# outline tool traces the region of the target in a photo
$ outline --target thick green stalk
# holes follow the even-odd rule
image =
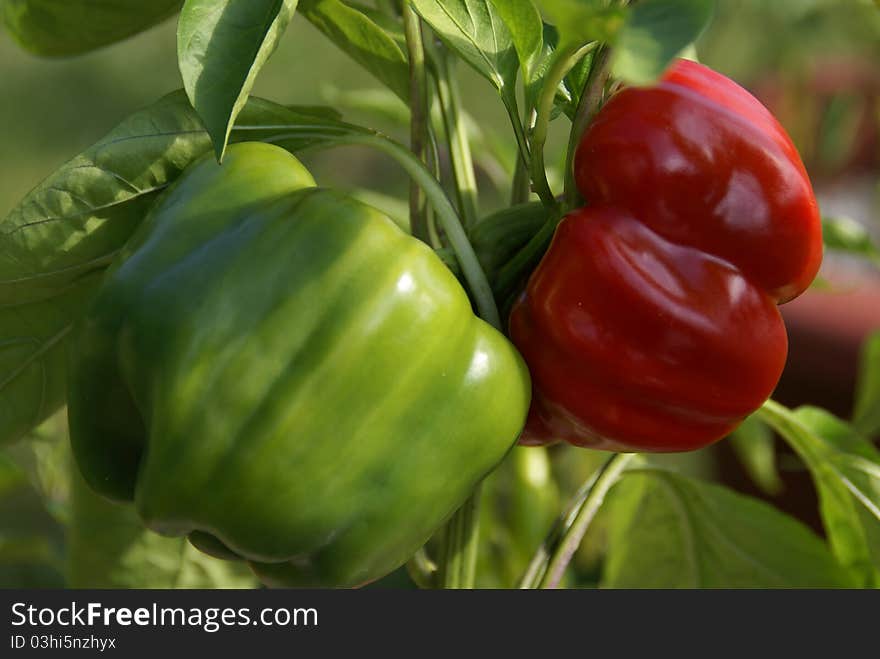
[[[551,66],[545,77],[539,98],[535,109],[536,113],[535,123],[530,135],[530,147],[531,161],[530,172],[533,183],[537,189],[545,186],[549,192],[544,156],[544,149],[547,137],[557,89],[567,74],[580,59],[597,47],[597,41],[581,46],[571,46],[557,53]],[[554,198],[552,206],[556,206]],[[552,191],[549,195],[553,200]]]
[[[428,102],[425,58],[420,17],[413,10],[409,0],[403,3],[403,21],[409,61],[410,148],[414,156],[423,162],[426,162],[426,148],[428,140],[428,117],[427,106]],[[413,180],[410,185],[409,203],[410,207],[410,226],[412,234],[424,242],[430,242],[427,218],[427,208],[424,194],[420,186]]]
[[[513,94],[502,93],[503,104],[508,114],[515,136],[522,165],[527,172],[531,171],[531,156],[529,143],[522,123],[518,115],[518,105]],[[555,200],[544,176],[537,181],[532,181],[534,191],[545,205],[551,207],[555,205]]]
[[[529,200],[531,189],[530,173],[527,162],[521,158],[517,158],[515,168],[511,192],[511,205],[515,205],[525,203]],[[532,128],[536,117],[534,109],[530,109],[527,113],[528,116],[526,124],[530,132]]]
[[[539,582],[539,588],[546,589],[557,588],[572,557],[579,547],[586,532],[602,504],[607,493],[618,480],[625,467],[635,454],[618,453],[612,456],[606,463],[590,491],[549,560],[546,572]]]
[[[436,134],[430,121],[428,123],[428,134],[429,140],[428,144],[426,164],[428,169],[432,174],[436,180],[441,181],[441,177],[439,151]],[[435,250],[443,248],[444,244],[441,236],[438,231],[434,212],[429,204],[427,208],[428,213],[427,218],[428,228],[428,232],[431,244]]]
[[[479,509],[482,485],[478,485],[471,497],[458,509],[447,524],[444,545],[440,582],[441,588],[452,589],[471,589],[475,586],[476,566],[479,544]]]
[[[580,545],[584,535],[602,504],[608,491],[617,481],[623,471],[636,454],[617,453],[612,455],[600,469],[587,480],[574,496],[566,514],[556,523],[545,541],[536,553],[520,583],[519,588],[557,588],[572,557]]]
[[[478,219],[477,202],[477,187],[470,145],[461,113],[461,102],[454,69],[457,60],[451,57],[446,49],[438,49],[435,56],[436,70],[436,85],[442,117],[446,134],[459,210],[466,227],[472,227]]]
[[[578,106],[570,131],[566,157],[565,172],[564,195],[566,208],[572,208],[579,204],[579,194],[574,183],[573,159],[579,142],[586,128],[596,115],[600,105],[609,73],[610,56],[611,52],[609,46],[601,46],[594,55],[591,68],[580,97]]]

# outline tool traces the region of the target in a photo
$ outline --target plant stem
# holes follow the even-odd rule
[[[515,205],[525,203],[529,200],[530,192],[530,183],[528,167],[521,158],[517,158],[516,162],[511,190],[510,205]]]
[[[516,161],[511,193],[511,205],[515,205],[525,203],[529,200],[531,190],[528,164],[521,158],[517,158]],[[528,131],[532,129],[535,119],[535,111],[531,108],[527,113],[527,123]]]
[[[575,116],[573,120],[570,132],[566,157],[564,190],[565,208],[572,208],[579,204],[579,195],[574,181],[573,162],[574,156],[581,137],[598,110],[603,96],[605,85],[608,79],[611,50],[609,46],[601,46],[594,55],[590,71],[581,94]]]
[[[482,485],[478,485],[470,497],[454,514],[447,523],[440,580],[441,587],[448,589],[471,589],[475,586],[476,564],[478,555],[480,518],[479,514]]]
[[[584,535],[602,504],[609,489],[616,483],[625,467],[636,454],[617,453],[611,456],[602,467],[587,480],[574,496],[566,514],[560,518],[532,560],[520,584],[520,588],[557,588],[572,557],[580,545]]]
[[[436,54],[436,86],[446,134],[459,209],[466,227],[472,227],[478,219],[477,204],[477,188],[472,157],[465,126],[460,112],[461,104],[459,92],[455,76],[456,59],[451,57],[445,48],[440,48]]]
[[[502,93],[502,101],[504,106],[507,111],[515,136],[519,152],[519,157],[526,172],[531,171],[531,157],[529,143],[518,113],[517,103],[514,95],[507,93]],[[541,181],[533,182],[534,186],[534,190],[544,204],[551,207],[556,203],[545,177],[543,180],[543,186]]]
[[[426,164],[428,169],[437,181],[441,181],[441,177],[439,152],[436,135],[433,129],[431,120],[427,123],[429,140],[428,144]],[[442,238],[438,230],[433,209],[430,205],[427,205],[427,215],[428,233],[431,244],[435,250],[443,247],[444,245]]]
[[[536,114],[535,123],[531,133],[530,145],[531,161],[530,173],[531,178],[537,189],[545,186],[549,191],[544,158],[544,151],[557,89],[567,74],[580,59],[597,47],[598,42],[592,42],[581,46],[571,46],[557,53],[551,66],[545,77],[535,110]],[[554,198],[553,206],[557,205]],[[548,195],[552,198],[552,192]]]
[[[403,5],[403,19],[409,64],[410,145],[411,150],[415,157],[424,162],[426,158],[427,130],[427,81],[425,65],[425,57],[420,19],[407,0]],[[410,226],[412,235],[426,243],[430,241],[427,222],[427,208],[424,194],[420,186],[413,180],[410,185],[409,201],[410,209]]]

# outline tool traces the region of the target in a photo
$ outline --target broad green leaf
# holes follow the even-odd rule
[[[179,90],[129,117],[97,143],[64,165],[30,192],[0,224],[0,378],[0,445],[14,440],[46,418],[65,401],[65,338],[105,270],[159,195],[189,163],[210,150],[211,142],[185,94]],[[327,133],[354,129],[308,107],[304,113],[252,97],[240,115],[231,140],[272,140],[293,151],[320,143]],[[291,134],[289,126],[308,128]]]
[[[612,43],[625,24],[629,11],[624,7],[609,4],[603,0],[539,0],[539,4],[559,33],[560,44],[583,44],[596,40],[608,43]]]
[[[277,45],[296,8],[297,0],[186,0],[178,24],[177,41],[179,66],[186,91],[193,106],[203,121],[213,144],[217,159],[221,160],[235,119],[245,104],[258,73]]]
[[[769,494],[779,493],[784,488],[776,465],[775,439],[769,427],[756,416],[752,414],[731,435],[728,441],[745,469],[753,481],[765,492]]]
[[[832,550],[840,562],[854,573],[863,587],[880,587],[880,452],[868,441],[858,435],[852,427],[822,409],[806,407],[791,411],[775,403],[768,403],[762,408],[761,415],[794,449],[810,470],[819,495],[821,515]]]
[[[634,5],[626,23],[617,38],[612,63],[612,72],[617,76],[635,84],[647,84],[657,79],[667,67],[669,63],[698,37],[708,23],[714,8],[714,0],[645,0]]]
[[[510,98],[514,96],[518,65],[518,60],[511,33],[492,1],[486,0],[412,0],[413,7],[447,45],[479,73],[488,79],[499,91],[503,97]]]
[[[862,224],[848,217],[824,217],[822,221],[823,239],[827,248],[852,254],[870,260],[875,266],[880,267],[880,249],[874,243],[870,234]]]
[[[256,580],[243,563],[222,561],[203,554],[197,550],[184,538],[164,537],[145,529],[131,506],[108,501],[91,492],[77,472],[73,477],[72,498],[72,518],[67,534],[67,581],[69,587],[80,588],[251,588],[256,586]]]
[[[660,470],[634,470],[626,473],[613,490],[608,555],[604,569],[602,586],[613,588],[752,588],[841,587],[851,585],[845,571],[837,564],[824,543],[799,521],[758,500],[738,494],[725,488]]]
[[[853,417],[853,424],[859,433],[867,437],[874,437],[880,434],[880,332],[876,332],[867,339],[863,345],[860,371]]]
[[[523,80],[527,83],[533,79],[535,65],[542,51],[543,41],[543,24],[540,14],[532,0],[491,0],[492,5],[505,24],[511,36],[523,73]]]
[[[92,0],[6,0],[0,4],[0,12],[10,34],[23,48],[37,55],[55,57],[71,56],[88,52],[124,39],[147,29],[170,16],[180,8],[183,0],[118,0],[99,2]]]
[[[340,48],[404,101],[409,98],[409,71],[407,58],[398,41],[393,38],[393,33],[376,22],[376,17],[369,15],[365,10],[344,4],[339,0],[301,0],[299,12]]]

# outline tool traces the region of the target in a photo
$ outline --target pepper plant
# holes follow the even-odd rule
[[[72,56],[106,46],[175,16],[182,88],[139,110],[39,184],[0,224],[0,441],[28,457],[50,511],[54,493],[37,428],[66,407],[73,472],[63,523],[66,541],[39,545],[43,553],[64,552],[66,585],[99,587],[282,586],[360,587],[405,568],[409,582],[427,588],[582,586],[572,558],[598,551],[601,567],[593,582],[606,587],[872,587],[880,585],[880,455],[872,441],[880,432],[880,336],[867,342],[857,404],[850,420],[813,407],[791,410],[769,399],[785,364],[787,337],[778,307],[809,287],[821,262],[823,225],[807,172],[785,130],[757,100],[734,82],[697,62],[693,44],[712,17],[712,0],[380,0],[369,5],[339,0],[194,0],[162,2],[6,0],[0,7],[8,32],[27,50],[48,57]],[[408,141],[345,119],[339,107],[280,104],[250,95],[255,80],[293,20],[306,20],[407,107]],[[773,432],[790,445],[815,482],[824,535],[761,500],[680,473],[652,456],[734,440],[747,460],[764,459],[759,484],[772,483]],[[346,145],[376,150],[410,176],[407,218],[395,218],[314,178],[299,158]],[[481,148],[468,114],[469,103],[497,103],[507,117],[515,158],[503,185],[508,205],[487,214],[473,160]],[[830,247],[877,255],[869,239],[827,219]],[[552,131],[568,135],[561,177],[545,155]],[[480,98],[461,98],[458,75],[467,66],[485,80]],[[7,489],[22,487],[21,467],[9,460]]]

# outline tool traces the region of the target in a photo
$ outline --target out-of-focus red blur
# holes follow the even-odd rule
[[[823,285],[809,290],[800,297],[781,307],[789,335],[789,355],[786,367],[774,397],[782,403],[792,406],[807,404],[821,405],[844,419],[851,414],[862,343],[870,334],[880,330],[880,274],[867,268],[844,263],[833,263],[823,267]]]

